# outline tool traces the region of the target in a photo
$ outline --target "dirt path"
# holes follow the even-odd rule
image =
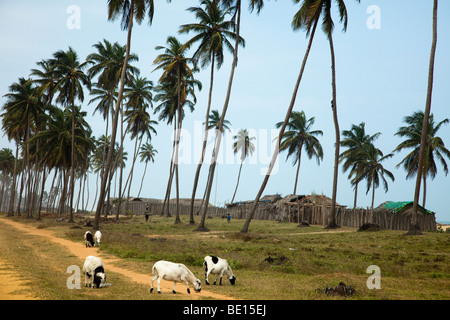
[[[114,256],[106,254],[100,253],[97,247],[87,248],[81,243],[57,237],[53,231],[44,229],[40,229],[24,224],[3,218],[0,218],[0,223],[8,224],[21,232],[43,237],[53,242],[61,245],[68,249],[73,255],[79,258],[83,261],[89,255],[95,255],[102,258],[107,273],[108,270],[127,277],[132,281],[150,286],[151,275],[138,273],[118,266],[122,260]],[[201,297],[207,297],[218,300],[234,300],[234,298],[212,292],[202,289],[201,293],[194,293],[194,290],[191,290],[192,294],[188,295],[185,290],[180,290],[184,284],[178,284],[177,287],[178,288],[177,292],[185,295],[187,299],[197,299]],[[161,291],[166,292],[171,292],[173,287],[173,282],[163,281],[161,283]],[[12,294],[11,299],[20,299],[22,298]],[[14,283],[14,277],[10,277],[10,282]],[[7,293],[3,299],[8,299]],[[2,275],[8,277],[6,273]],[[156,280],[154,284],[156,287]]]

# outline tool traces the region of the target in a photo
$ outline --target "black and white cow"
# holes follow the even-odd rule
[[[219,276],[220,276],[220,280],[219,284],[222,285],[222,278],[224,273],[228,278],[231,284],[234,285],[236,278],[233,273],[231,268],[227,260],[214,256],[206,256],[204,259],[203,265],[205,269],[205,276],[206,284],[209,285],[208,277],[210,273],[216,275],[215,279],[214,284],[215,285]]]
[[[89,247],[93,247],[95,243],[93,237],[92,233],[90,231],[86,231],[85,235],[84,236],[86,248]]]
[[[93,256],[88,256],[85,261],[83,267],[83,272],[85,276],[85,287],[87,287],[89,282],[89,287],[95,288],[100,288],[105,286],[106,276],[104,270],[103,264],[101,258]]]

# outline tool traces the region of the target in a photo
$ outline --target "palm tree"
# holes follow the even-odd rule
[[[304,55],[291,100],[286,113],[284,121],[280,129],[277,142],[277,149],[273,152],[271,161],[267,172],[255,199],[254,203],[250,211],[247,215],[246,220],[240,232],[243,233],[247,233],[249,228],[250,223],[256,211],[260,199],[269,179],[279,153],[280,146],[285,130],[290,118],[296,99],[298,91],[303,75],[312,45],[316,29],[321,13],[321,8],[317,7],[317,3],[311,0],[302,0],[301,6],[298,12],[294,16],[291,24],[293,29],[296,30],[302,29],[306,31],[306,35],[309,40],[306,51]],[[295,0],[296,4],[300,2],[300,0]]]
[[[175,223],[179,223],[179,195],[178,172],[178,155],[180,135],[181,131],[183,114],[182,107],[183,103],[186,99],[187,87],[183,82],[189,79],[193,79],[193,72],[189,66],[189,63],[193,63],[192,58],[185,57],[185,53],[187,48],[180,43],[176,37],[169,36],[166,42],[168,47],[161,46],[157,46],[155,50],[164,50],[164,53],[158,55],[154,62],[156,66],[154,71],[162,69],[163,73],[159,80],[161,82],[166,81],[171,82],[171,79],[176,79],[176,84],[177,112],[176,116],[178,120],[176,124],[175,143],[175,162],[174,167],[176,178],[177,202],[177,213]]]
[[[71,173],[70,177],[71,181],[70,188],[71,192],[70,197],[70,217],[68,222],[73,222],[73,197],[75,174],[75,109],[75,98],[82,102],[84,101],[83,85],[87,86],[90,91],[91,86],[90,77],[82,71],[86,68],[89,61],[82,63],[79,62],[77,53],[70,47],[68,51],[59,51],[54,54],[54,61],[55,71],[58,82],[55,87],[58,93],[56,100],[66,106],[71,106],[72,112],[72,128],[71,169]]]
[[[158,152],[151,144],[150,142],[145,142],[140,149],[139,156],[140,156],[140,160],[141,162],[145,162],[144,172],[142,176],[141,183],[138,195],[139,198],[141,191],[143,184],[144,178],[146,173],[148,162],[154,162],[155,158],[155,157]]]
[[[224,103],[222,110],[220,122],[218,127],[219,131],[223,132],[223,124],[225,119],[229,104],[234,76],[238,61],[238,48],[241,41],[240,31],[241,13],[241,8],[242,0],[223,0],[222,3],[224,7],[232,9],[233,15],[232,21],[235,21],[235,35],[236,33],[233,60],[230,73],[227,90]],[[216,165],[217,154],[213,154],[210,166],[210,173],[211,179],[208,180],[206,199],[206,203],[209,203],[210,194],[212,189],[213,178]],[[249,0],[249,7],[250,11],[254,11],[256,8],[258,15],[263,6],[264,1],[262,0]],[[214,150],[220,150],[221,139],[221,135],[217,135],[218,137],[215,142]],[[196,231],[208,231],[208,228],[203,226],[196,229]],[[203,209],[202,217],[206,216],[208,206],[206,205]]]
[[[375,189],[378,188],[381,180],[386,193],[388,190],[388,184],[384,175],[386,175],[393,181],[395,180],[394,175],[389,170],[385,169],[381,163],[385,160],[392,157],[393,153],[384,156],[382,152],[371,143],[366,143],[361,150],[360,148],[360,153],[354,167],[356,176],[352,181],[352,183],[358,183],[363,180],[367,180],[367,194],[372,187],[372,198],[371,211],[373,212],[374,205]]]
[[[323,132],[320,130],[310,130],[314,124],[315,120],[314,116],[306,121],[306,114],[303,111],[299,112],[292,112],[289,123],[287,125],[288,131],[283,134],[283,140],[280,145],[280,151],[288,150],[286,161],[291,155],[294,157],[293,161],[293,165],[297,165],[297,170],[293,194],[296,194],[299,171],[301,160],[301,155],[303,147],[304,147],[309,159],[315,157],[319,165],[323,157],[323,151],[319,140],[315,137],[319,135],[322,136]],[[280,128],[283,124],[283,122],[278,122],[275,127]]]
[[[113,153],[116,137],[120,107],[122,102],[125,83],[126,71],[130,55],[132,30],[134,19],[140,25],[145,18],[148,17],[150,26],[152,22],[154,13],[154,0],[108,0],[108,20],[114,20],[121,15],[121,24],[122,30],[128,30],[127,37],[126,53],[121,74],[119,91],[113,118],[111,139],[110,146],[106,162],[106,169],[102,179],[100,190],[100,196],[96,211],[93,225],[94,229],[99,229],[99,220],[106,192],[106,186],[110,169],[113,161]]]
[[[151,139],[151,133],[157,134],[153,126],[157,124],[157,122],[150,119],[150,115],[147,111],[148,108],[152,106],[152,95],[151,91],[153,88],[153,83],[145,78],[138,77],[132,80],[130,87],[126,89],[125,96],[127,100],[125,115],[125,120],[128,124],[126,131],[131,133],[131,139],[135,139],[135,149],[134,149],[132,166],[130,172],[125,188],[129,181],[128,189],[127,204],[128,204],[130,193],[134,167],[142,139],[143,139],[145,135],[147,140]],[[119,203],[120,205],[121,196],[119,198]],[[139,146],[138,145],[138,140],[140,141]]]
[[[421,140],[418,163],[418,170],[415,189],[413,207],[413,216],[411,220],[411,225],[408,234],[410,235],[421,234],[419,226],[417,222],[418,210],[418,206],[422,173],[424,169],[424,163],[426,156],[426,150],[427,128],[431,110],[431,106],[434,74],[434,64],[436,52],[437,40],[437,22],[438,0],[433,0],[433,36],[430,57],[429,63],[428,82],[427,95],[424,116],[424,120],[422,125]]]
[[[211,107],[215,68],[220,69],[224,60],[224,47],[234,55],[234,48],[228,39],[236,39],[236,34],[231,30],[235,27],[233,21],[226,20],[226,16],[230,14],[230,9],[225,9],[221,7],[217,1],[203,0],[200,4],[205,7],[190,7],[187,10],[195,14],[198,23],[182,25],[178,33],[186,33],[193,32],[197,34],[186,42],[185,46],[190,47],[195,44],[199,43],[198,47],[193,56],[194,61],[196,64],[201,61],[200,65],[203,69],[210,64],[211,68],[209,93],[207,106],[205,116],[205,127],[201,155],[195,175],[190,207],[190,224],[194,224],[194,201],[201,169],[203,163],[208,136],[208,120]],[[243,38],[240,45],[245,46]]]
[[[365,123],[363,122],[358,125],[352,125],[351,130],[344,130],[342,134],[345,138],[341,142],[341,146],[348,148],[340,154],[340,163],[343,162],[343,171],[345,172],[350,169],[350,173],[348,177],[351,180],[352,175],[361,171],[362,168],[357,168],[357,161],[360,154],[360,150],[365,147],[366,144],[371,144],[382,134],[378,132],[370,136],[366,134],[365,129]],[[354,200],[354,204],[353,208],[356,209],[358,187],[358,183],[354,184],[355,193]]]
[[[232,198],[231,203],[233,203],[238,187],[243,163],[250,153],[251,156],[255,150],[255,146],[251,141],[257,139],[254,137],[249,137],[249,132],[245,129],[240,129],[237,134],[232,137],[235,141],[233,144],[233,150],[234,154],[240,153],[240,158],[241,162],[238,175],[236,187]]]
[[[413,149],[406,156],[397,166],[398,168],[402,165],[407,172],[407,179],[415,177],[419,170],[419,156],[421,141],[422,124],[424,120],[424,112],[418,111],[411,116],[404,117],[404,122],[408,125],[399,128],[396,135],[406,139],[395,148],[393,152],[399,152],[405,149]],[[425,207],[426,199],[426,177],[434,179],[437,173],[436,158],[440,162],[446,175],[448,174],[448,167],[444,157],[450,158],[450,152],[445,146],[443,139],[436,134],[443,124],[449,123],[449,119],[444,119],[435,125],[433,113],[428,119],[427,136],[425,147],[426,152],[423,164],[422,174],[423,186],[423,201],[422,206]]]
[[[154,110],[154,114],[159,113],[158,121],[162,121],[165,120],[168,125],[174,123],[174,134],[177,130],[177,125],[176,116],[178,103],[177,82],[175,79],[165,79],[155,87],[155,95],[153,100],[158,103]],[[186,94],[186,98],[181,102],[193,112],[196,101],[195,88],[201,90],[202,86],[198,80],[192,79],[182,79],[182,85]],[[171,160],[169,168],[169,177],[161,215],[165,214],[169,217],[170,216],[169,207],[171,186],[174,169],[174,165],[175,147],[176,139],[174,139],[173,143]],[[184,117],[184,108],[182,108],[182,117]],[[192,101],[188,99],[192,97]]]
[[[217,140],[220,140],[225,131],[223,130],[230,130],[228,126],[232,124],[227,120],[222,118],[221,114],[219,114],[218,110],[212,110],[208,118],[208,124],[207,129],[210,130],[214,129],[216,133],[215,138],[215,142],[214,147],[212,151],[212,159],[216,159],[219,151],[216,148],[221,144],[217,144]],[[193,230],[202,232],[210,230],[205,226],[206,212],[208,211],[203,207],[208,207],[209,203],[209,195],[211,191],[214,172],[211,165],[208,174],[207,181],[205,191],[200,209],[204,209],[202,211],[200,222],[198,228]],[[218,129],[222,124],[222,131]]]

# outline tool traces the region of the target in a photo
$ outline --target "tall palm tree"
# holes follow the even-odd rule
[[[424,114],[424,120],[422,125],[421,140],[418,163],[418,170],[415,189],[413,207],[413,216],[411,220],[411,225],[408,234],[412,235],[421,234],[419,226],[417,222],[418,210],[418,206],[422,173],[424,165],[426,149],[427,129],[429,119],[431,110],[431,106],[434,74],[434,66],[437,43],[437,22],[438,0],[433,0],[433,12],[432,43],[429,63],[428,82],[426,104]]]
[[[250,211],[247,215],[246,220],[240,232],[243,233],[247,233],[249,228],[250,223],[256,211],[260,199],[269,179],[279,153],[280,146],[285,130],[290,118],[296,99],[299,88],[303,75],[312,45],[316,29],[321,13],[321,8],[317,7],[317,4],[311,0],[295,0],[296,3],[302,2],[299,11],[294,16],[291,24],[293,29],[297,30],[301,29],[306,31],[306,37],[309,38],[308,44],[302,62],[290,103],[287,110],[284,121],[281,127],[278,135],[277,146],[272,155],[272,158],[269,167]]]
[[[409,116],[405,117],[404,122],[408,125],[400,127],[395,135],[399,136],[406,139],[395,148],[393,152],[399,152],[403,150],[411,150],[401,162],[396,166],[400,168],[401,164],[407,172],[407,179],[415,177],[419,170],[419,155],[420,151],[422,126],[424,119],[424,112],[418,111]],[[437,168],[435,159],[440,162],[446,175],[448,174],[448,167],[445,158],[450,159],[450,152],[445,146],[443,139],[436,134],[443,124],[449,123],[449,119],[444,119],[435,125],[433,113],[429,115],[427,130],[427,137],[425,147],[425,156],[423,162],[422,176],[423,184],[423,201],[422,206],[425,207],[426,199],[426,181],[427,177],[434,179],[437,173]]]
[[[216,148],[221,144],[217,144],[217,140],[220,140],[223,134],[224,136],[225,130],[230,130],[229,127],[232,124],[227,120],[222,118],[222,117],[218,110],[212,110],[208,118],[208,124],[207,129],[210,130],[215,129],[215,141],[214,146],[212,152],[212,159],[216,159],[219,152]],[[201,232],[210,230],[205,226],[206,214],[207,210],[203,208],[208,207],[209,203],[209,197],[212,187],[213,176],[214,174],[213,166],[210,166],[207,179],[205,191],[200,209],[202,209],[202,212],[199,225],[195,231],[199,231]],[[222,130],[219,130],[219,128],[222,124]]]
[[[100,195],[95,215],[93,226],[94,230],[99,228],[99,220],[106,192],[106,186],[110,169],[113,161],[113,153],[116,137],[120,107],[122,103],[123,96],[125,85],[125,79],[128,62],[130,55],[132,31],[134,20],[139,24],[148,16],[150,26],[153,20],[154,10],[154,0],[108,0],[108,20],[114,20],[120,16],[122,30],[127,30],[127,41],[125,57],[121,74],[119,91],[113,118],[111,139],[110,146],[106,162],[106,169],[102,179],[100,190]]]
[[[72,134],[71,163],[70,188],[71,192],[70,197],[70,217],[68,222],[73,222],[73,197],[75,174],[75,108],[75,100],[77,99],[82,103],[84,100],[83,84],[85,86],[90,90],[91,86],[90,78],[84,71],[90,61],[80,63],[77,54],[70,46],[68,51],[63,51],[61,50],[54,53],[54,59],[55,71],[58,82],[55,87],[58,93],[56,101],[61,103],[65,106],[70,106],[72,110]]]
[[[189,79],[193,79],[193,72],[189,64],[193,62],[192,58],[187,58],[185,55],[187,47],[182,45],[175,36],[169,36],[166,42],[168,47],[161,46],[157,46],[155,50],[164,50],[164,53],[158,55],[154,61],[156,67],[153,71],[160,70],[164,70],[159,80],[160,82],[167,81],[176,80],[177,112],[176,110],[177,124],[176,122],[174,168],[176,177],[177,203],[177,211],[175,223],[181,222],[179,218],[179,194],[178,171],[178,155],[180,135],[182,126],[183,113],[182,108],[183,103],[186,99],[187,87],[183,82]]]
[[[235,202],[234,201],[235,197],[238,187],[243,163],[248,156],[253,154],[255,150],[255,146],[251,141],[257,139],[254,137],[250,137],[247,129],[240,129],[237,134],[232,137],[235,141],[233,144],[233,150],[234,154],[240,153],[240,158],[241,162],[238,175],[236,187],[232,198],[231,203]]]
[[[155,87],[155,95],[153,100],[158,103],[154,110],[154,114],[159,113],[158,121],[166,121],[168,125],[174,123],[174,136],[176,136],[177,126],[176,116],[178,103],[177,82],[175,79],[165,79]],[[182,113],[182,117],[184,117],[184,108],[189,108],[192,112],[196,103],[195,89],[197,88],[201,91],[202,85],[198,80],[192,79],[183,79],[182,84],[185,87],[186,97],[182,102],[184,107],[181,109]],[[169,217],[170,216],[169,207],[171,186],[174,169],[174,165],[175,147],[176,139],[173,140],[172,153],[169,169],[169,177],[163,204],[163,208],[161,215],[165,214]]]
[[[220,69],[224,60],[224,47],[234,55],[234,50],[233,45],[229,42],[236,39],[236,34],[231,30],[235,27],[233,21],[225,19],[230,13],[230,9],[221,7],[218,1],[203,0],[200,5],[205,7],[191,7],[186,10],[194,13],[198,23],[182,25],[178,33],[195,33],[194,37],[187,41],[185,46],[190,47],[199,42],[198,47],[193,56],[194,61],[196,64],[200,61],[201,68],[204,68],[210,65],[210,85],[207,106],[205,114],[205,127],[201,155],[196,171],[190,205],[190,224],[194,224],[194,201],[200,173],[204,158],[208,137],[208,120],[210,113],[214,80],[214,72],[215,68]],[[245,46],[244,39],[241,38],[241,45]]]
[[[242,0],[222,0],[223,7],[231,8],[233,13],[233,21],[235,21],[235,35],[236,33],[233,60],[230,73],[227,90],[224,103],[222,110],[220,122],[218,128],[219,131],[223,132],[223,125],[229,105],[229,103],[231,96],[231,92],[235,71],[238,61],[238,48],[241,41],[240,30],[242,7]],[[212,189],[213,178],[216,165],[217,154],[213,154],[210,165],[209,174],[211,178],[207,181],[206,203],[209,203],[210,194]],[[254,11],[256,8],[258,15],[264,4],[264,0],[249,0],[249,7],[250,11]],[[220,150],[221,136],[219,133],[215,142],[214,150]],[[195,231],[208,231],[210,230],[203,225],[198,227]],[[203,207],[202,217],[206,216],[208,207],[207,205]]]
[[[145,162],[144,172],[142,176],[140,188],[137,197],[141,196],[140,195],[143,184],[144,178],[146,174],[147,168],[147,166],[150,161],[154,163],[155,157],[158,152],[151,144],[150,142],[146,142],[141,146],[139,154],[141,162]]]
[[[375,189],[379,186],[381,180],[386,193],[388,190],[388,184],[385,175],[393,181],[395,180],[394,175],[388,170],[383,167],[382,163],[383,161],[392,157],[393,153],[384,156],[382,152],[371,143],[369,143],[364,145],[362,149],[360,149],[360,154],[355,164],[354,168],[356,175],[352,182],[357,184],[363,180],[367,180],[367,194],[372,187],[372,196],[371,211],[373,212],[374,205]]]
[[[288,131],[283,134],[283,140],[280,145],[280,151],[288,150],[286,161],[290,156],[294,156],[293,165],[297,165],[297,170],[293,194],[296,194],[298,178],[301,160],[302,149],[304,147],[309,159],[316,158],[318,165],[323,158],[323,150],[319,140],[315,137],[321,135],[322,137],[323,133],[321,130],[311,130],[316,118],[313,117],[307,120],[304,111],[292,112],[289,123],[287,125]],[[280,128],[283,124],[283,122],[278,122],[275,127]]]
[[[127,182],[128,183],[128,188],[127,205],[129,200],[134,167],[140,146],[144,137],[148,140],[151,139],[151,133],[157,134],[153,126],[157,124],[157,122],[150,119],[150,115],[147,111],[148,108],[152,106],[152,95],[153,83],[145,78],[137,77],[131,83],[129,88],[126,88],[125,97],[127,99],[125,115],[125,120],[128,124],[126,130],[127,132],[131,133],[131,139],[135,139],[135,146],[132,164]],[[120,196],[119,202],[120,204],[121,197]],[[138,144],[138,139],[139,141],[139,147]]]
[[[358,125],[352,125],[350,130],[344,130],[342,134],[344,138],[341,142],[341,146],[348,148],[340,154],[340,163],[344,162],[343,163],[343,171],[345,172],[350,169],[350,173],[348,177],[351,180],[352,175],[361,171],[362,168],[357,168],[357,160],[359,160],[360,150],[365,147],[366,144],[371,144],[382,134],[378,132],[370,136],[366,134],[365,127],[365,123],[363,122]],[[358,184],[356,181],[353,185],[354,185],[355,193],[354,200],[354,204],[353,208],[356,209],[357,198]]]

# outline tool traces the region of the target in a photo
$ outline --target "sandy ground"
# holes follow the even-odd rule
[[[53,231],[44,229],[38,229],[34,227],[10,220],[4,218],[0,218],[0,224],[8,224],[21,232],[25,232],[29,234],[43,237],[63,246],[73,254],[83,260],[89,255],[94,255],[102,258],[106,273],[109,270],[127,277],[132,281],[150,286],[151,275],[137,273],[118,266],[122,260],[112,255],[103,254],[99,252],[98,247],[86,248],[84,244],[57,237]],[[0,261],[0,300],[12,300],[32,299],[29,295],[12,294],[18,290],[26,284],[18,280],[18,276],[15,271],[8,267],[7,261]],[[234,298],[219,294],[214,293],[203,289],[200,293],[194,293],[192,287],[190,296],[181,287],[185,285],[181,283],[177,285],[177,292],[185,295],[187,299],[197,299],[201,297],[206,297],[218,300],[233,300]],[[173,282],[161,280],[161,291],[166,292],[171,292],[173,287]],[[156,290],[156,280],[154,284]]]

